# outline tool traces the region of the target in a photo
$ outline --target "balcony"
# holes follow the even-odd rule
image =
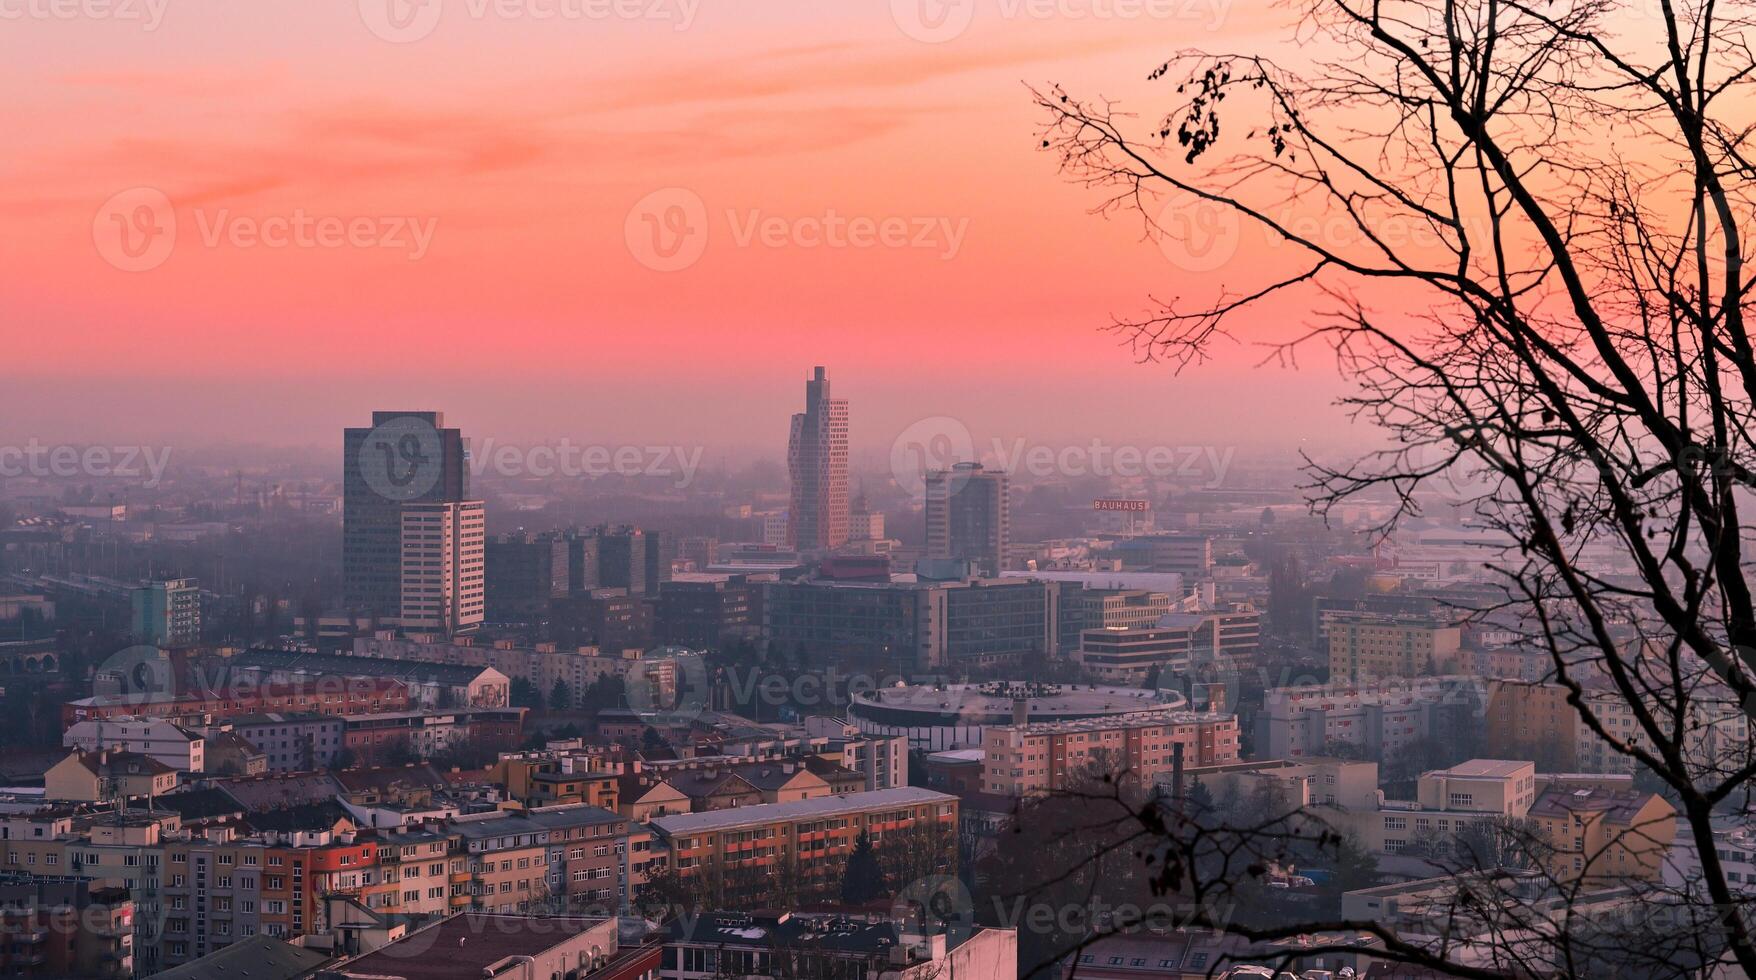
[[[449,879],[449,883],[454,884],[466,884],[471,881],[474,873],[467,871],[450,873]]]

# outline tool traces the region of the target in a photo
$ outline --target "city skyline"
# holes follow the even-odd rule
[[[0,0],[0,127],[17,136],[0,166],[0,719],[0,976],[12,980],[454,980],[522,974],[566,980],[1264,980],[1739,980],[1756,972],[1756,124],[1756,0],[880,0],[866,4],[661,0]]]

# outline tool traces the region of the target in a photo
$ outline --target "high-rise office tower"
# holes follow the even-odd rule
[[[974,560],[984,577],[997,577],[1003,565],[1009,538],[1009,479],[1005,473],[984,470],[980,463],[957,463],[949,470],[930,471],[925,478],[925,506],[928,558]]]
[[[479,501],[431,503],[401,504],[400,593],[399,621],[404,630],[440,632],[450,635],[471,630],[483,623],[485,612],[485,506]]]
[[[789,544],[802,551],[833,549],[849,541],[848,459],[849,413],[847,400],[833,399],[825,367],[818,366],[806,386],[806,410],[792,417],[788,456],[791,496],[789,519]]]
[[[402,507],[414,503],[462,503],[468,494],[468,468],[464,441],[459,430],[444,428],[441,412],[374,412],[372,428],[347,428],[344,439],[343,522],[344,597],[350,610],[386,617],[398,617],[402,611]]]
[[[638,528],[626,527],[613,528],[606,526],[597,529],[599,556],[598,582],[600,587],[625,589],[629,595],[641,595],[648,591],[648,536]]]
[[[547,615],[551,600],[568,595],[571,572],[569,565],[569,542],[558,533],[534,535],[522,531],[486,541],[487,609],[489,617],[496,622],[509,622]]]

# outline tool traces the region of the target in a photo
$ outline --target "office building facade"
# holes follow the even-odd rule
[[[788,515],[788,545],[801,551],[831,550],[849,541],[849,407],[846,400],[832,398],[826,368],[816,366],[812,379],[806,383],[806,411],[792,416],[788,454],[791,505]]]

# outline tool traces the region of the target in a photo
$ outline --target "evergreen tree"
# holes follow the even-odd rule
[[[842,884],[842,902],[852,905],[862,905],[883,894],[883,874],[870,838],[863,831],[856,842],[855,847],[848,859]]]

